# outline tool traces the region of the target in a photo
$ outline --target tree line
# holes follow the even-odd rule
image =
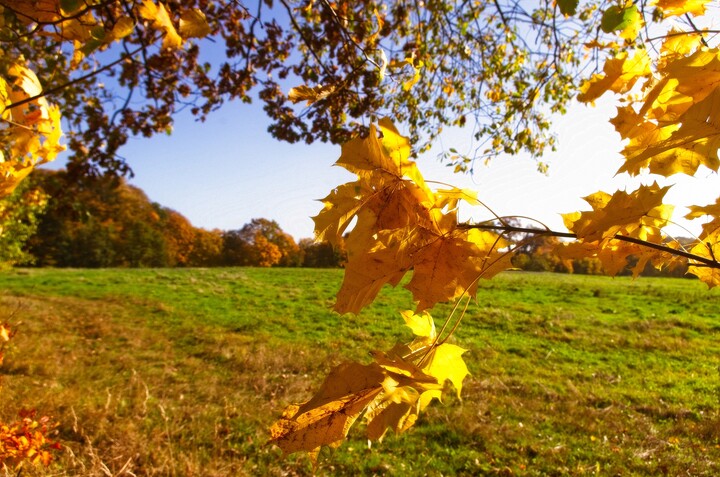
[[[115,176],[90,176],[79,179],[65,171],[36,170],[12,196],[26,207],[9,209],[4,216],[0,210],[0,227],[4,227],[1,262],[6,264],[63,267],[95,268],[100,267],[192,267],[233,266],[340,267],[344,260],[344,249],[324,243],[317,243],[312,239],[303,239],[297,242],[273,220],[258,218],[235,230],[208,230],[196,227],[180,213],[150,200],[142,190]]]
[[[11,265],[91,268],[102,267],[212,267],[216,266],[303,267],[323,268],[342,267],[347,257],[343,243],[337,246],[307,238],[296,241],[273,220],[257,218],[235,230],[208,230],[196,227],[180,213],[150,200],[142,190],[115,176],[88,176],[80,179],[66,171],[36,170],[11,197],[9,203],[24,205],[0,210],[0,226],[3,230],[0,257],[0,262]],[[563,260],[554,252],[561,241],[557,237],[516,234],[508,238],[519,245],[511,263],[516,270],[588,274],[603,274],[605,270],[597,258]],[[646,271],[647,275],[682,276],[687,272],[687,266],[668,267],[661,272],[650,266]],[[625,273],[629,274],[634,263],[631,259]]]

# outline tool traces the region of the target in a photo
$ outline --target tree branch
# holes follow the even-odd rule
[[[667,253],[672,255],[682,257],[697,262],[709,268],[720,269],[720,262],[681,250],[675,249],[668,246],[646,241],[632,237],[616,234],[613,239],[638,245]],[[579,239],[576,234],[568,232],[561,232],[548,229],[544,229],[529,227],[522,227],[507,225],[481,224],[460,224],[458,228],[501,231],[505,233],[526,233],[541,236],[550,236],[564,238]]]
[[[63,84],[44,91],[34,96],[32,96],[8,105],[5,110],[21,106],[36,100],[42,97],[48,96],[59,92],[77,83],[84,81],[112,68],[117,65],[123,62],[126,58],[125,56],[121,56],[120,58],[94,71]],[[130,53],[130,57],[144,49],[144,46],[142,46]]]

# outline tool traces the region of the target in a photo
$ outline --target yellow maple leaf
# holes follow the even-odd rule
[[[336,188],[326,197],[322,201],[324,206],[320,213],[312,218],[315,224],[315,233],[318,240],[323,241],[328,241],[336,245],[347,228],[363,205],[362,196],[365,192],[363,189],[364,184],[358,181],[341,185]]]
[[[623,139],[641,137],[657,128],[657,125],[645,121],[644,116],[636,112],[632,106],[617,107],[617,115],[609,121]]]
[[[427,189],[414,161],[410,160],[410,144],[407,138],[399,134],[397,130],[388,118],[382,118],[377,125],[371,123],[368,136],[364,138],[355,138],[343,144],[341,156],[335,164],[341,166],[363,178],[371,177],[376,180],[389,180],[393,181],[404,178],[408,178],[414,181],[419,188]]]
[[[447,343],[443,343],[432,350],[426,365],[422,369],[423,372],[437,379],[438,383],[444,383],[447,379],[451,382],[456,391],[457,396],[459,399],[462,389],[462,385],[465,378],[469,373],[467,366],[461,356],[468,351],[454,344]]]
[[[427,311],[420,314],[415,313],[411,310],[400,312],[407,326],[412,330],[413,334],[428,341],[433,341],[436,337],[436,330],[432,316]]]
[[[665,77],[678,79],[678,83],[676,88],[678,92],[693,98],[697,102],[703,100],[720,86],[720,49],[715,47],[710,49],[701,49],[692,54],[668,63],[661,72]]]
[[[376,242],[369,237],[358,238],[355,234],[348,237],[348,260],[345,266],[344,278],[340,289],[337,294],[334,310],[341,314],[349,312],[357,313],[365,306],[371,303],[385,284],[396,286],[413,264],[410,257],[412,252],[407,246],[413,240],[405,229],[395,232],[385,231],[377,233]],[[375,243],[371,248],[362,244]],[[360,244],[355,246],[355,241]]]
[[[135,22],[131,17],[127,16],[121,16],[117,21],[111,31],[111,36],[113,40],[118,40],[124,38],[132,33],[135,27]]]
[[[429,402],[428,396],[442,395],[442,386],[435,377],[428,374],[412,363],[407,361],[400,357],[391,358],[383,353],[375,352],[374,357],[376,362],[387,371],[387,376],[382,384],[383,390],[368,407],[364,417],[367,423],[367,437],[372,440],[380,440],[389,428],[396,433],[404,432],[416,422],[419,413]],[[422,398],[423,404],[419,403]]]
[[[466,293],[474,295],[477,288],[477,282],[480,277],[489,278],[509,263],[509,255],[506,261],[501,260],[506,254],[499,251],[507,245],[498,235],[487,231],[472,230],[468,231],[457,231],[453,234],[437,237],[412,255],[413,276],[406,286],[418,303],[417,309],[422,310],[430,308],[437,303],[452,300]],[[503,262],[503,266],[497,267],[497,261]]]
[[[363,365],[349,361],[333,368],[313,398],[301,406],[293,405],[288,406],[282,416],[270,429],[271,437],[270,442],[277,445],[287,454],[299,451],[312,452],[324,445],[335,445],[344,439],[349,429],[362,412],[382,390],[382,382],[387,378],[381,367],[375,363]]]
[[[584,102],[592,102],[608,91],[612,91],[618,93],[626,93],[631,89],[640,78],[647,76],[651,73],[650,67],[651,63],[650,57],[645,50],[640,49],[635,51],[632,57],[628,58],[628,52],[620,52],[615,57],[606,59],[603,69],[603,74],[596,74],[582,84],[580,88],[581,92],[578,96],[578,100]]]
[[[716,219],[704,229],[703,238],[689,251],[694,255],[717,262],[720,255],[720,224]],[[688,272],[696,276],[711,288],[720,285],[720,269],[714,267],[710,267],[705,264],[697,262],[691,260],[688,264]]]
[[[661,10],[664,17],[679,16],[687,14],[695,16],[700,16],[705,14],[706,7],[710,0],[655,0],[650,4],[655,6]]]
[[[440,189],[435,191],[436,199],[435,207],[443,209],[453,210],[457,208],[460,200],[464,201],[471,205],[480,205],[477,195],[477,192],[469,189],[463,189],[454,188],[450,189]]]
[[[585,199],[592,207],[593,211],[586,211],[579,214],[575,213],[563,216],[566,226],[580,238],[587,242],[604,241],[611,239],[617,234],[622,234],[643,240],[659,242],[663,239],[659,230],[667,224],[674,208],[661,202],[669,187],[660,187],[655,183],[649,186],[642,186],[634,192],[617,191],[611,196],[603,191],[592,195]]]
[[[196,8],[192,8],[183,11],[180,18],[179,25],[179,33],[182,38],[203,38],[211,33],[211,29],[207,21],[205,14],[200,10]]]
[[[20,64],[13,64],[8,69],[8,81],[4,79],[0,83],[0,98],[3,108],[0,117],[5,122],[2,148],[5,149],[0,166],[0,198],[9,195],[16,187],[33,169],[36,165],[54,160],[59,152],[65,149],[59,143],[62,134],[59,109],[49,105],[42,95],[42,87],[37,77],[30,69]]]
[[[350,428],[365,409],[381,390],[381,386],[360,391],[356,394],[342,397],[329,402],[321,406],[301,412],[298,406],[293,405],[289,406],[278,421],[274,423],[270,430],[271,437],[270,442],[281,448],[285,454],[303,451],[311,453],[316,451],[322,446],[338,446],[346,436]]]
[[[182,47],[182,40],[170,18],[168,11],[162,3],[156,4],[151,0],[144,0],[138,9],[138,14],[143,18],[152,22],[152,26],[163,32],[163,37],[162,48],[167,49],[176,49]]]
[[[662,45],[660,51],[660,57],[658,61],[658,69],[663,69],[667,67],[668,63],[682,57],[687,56],[698,50],[702,43],[702,36],[701,32],[685,32],[672,27]]]
[[[711,237],[716,230],[720,229],[720,198],[718,198],[715,203],[704,206],[690,205],[688,208],[690,212],[684,216],[689,220],[693,220],[698,218],[707,216],[712,219],[702,225],[702,232],[699,237],[700,241],[704,241],[706,237]]]
[[[417,411],[417,407],[410,403],[406,402],[395,402],[389,398],[378,403],[365,414],[367,422],[367,439],[372,440],[381,441],[389,428],[398,434],[403,432],[410,428],[416,421],[418,416]]]
[[[668,137],[656,137],[654,142],[643,148],[625,149],[626,161],[619,171],[635,173],[641,168],[646,167],[653,173],[668,176],[678,173],[693,175],[701,164],[716,172],[720,164],[718,153],[720,146],[720,86],[711,93],[691,106],[677,119],[678,128],[666,129],[662,135],[666,136],[670,132]],[[645,137],[642,142],[648,142]]]

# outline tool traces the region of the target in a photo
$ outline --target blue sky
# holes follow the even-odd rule
[[[240,228],[253,218],[261,217],[276,220],[284,230],[297,239],[314,235],[312,217],[323,207],[317,200],[326,196],[333,187],[353,179],[352,174],[332,165],[340,154],[340,146],[324,144],[289,144],[276,141],[267,131],[268,121],[259,105],[250,105],[234,102],[214,113],[203,123],[197,122],[188,114],[177,117],[173,135],[131,139],[121,152],[136,173],[130,182],[144,190],[150,199],[184,214],[195,226],[228,230]],[[555,118],[553,126],[559,140],[558,152],[548,153],[543,159],[551,165],[548,176],[537,173],[534,161],[525,157],[498,157],[488,166],[479,165],[473,175],[454,174],[437,160],[438,148],[419,157],[418,164],[426,179],[444,182],[478,191],[480,198],[498,214],[532,217],[555,229],[564,230],[559,213],[588,208],[581,198],[599,190],[610,192],[620,189],[634,190],[640,182],[651,183],[656,177],[629,178],[625,175],[613,177],[620,164],[621,141],[607,120],[616,114],[611,97],[594,107],[575,105],[566,115]],[[704,170],[695,178],[674,177],[661,181],[661,185],[677,183],[668,194],[666,202],[703,205],[714,202],[720,191],[718,175]],[[461,150],[471,137],[469,132],[455,129],[443,135],[443,145]],[[461,218],[479,220],[491,217],[486,210],[479,209],[463,209]],[[685,214],[684,209],[677,209],[676,219]],[[672,229],[670,233],[688,236],[680,230]],[[699,231],[699,225],[692,227],[694,234]]]

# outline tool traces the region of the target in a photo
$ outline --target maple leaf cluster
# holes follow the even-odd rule
[[[409,429],[433,399],[442,399],[445,381],[450,382],[454,387],[459,397],[468,370],[461,356],[466,351],[455,344],[439,343],[433,319],[429,313],[416,314],[406,310],[402,315],[407,325],[414,333],[415,339],[407,344],[399,344],[387,353],[377,351],[373,353],[374,361],[369,364],[347,362],[333,368],[313,398],[301,405],[288,405],[281,418],[271,427],[271,442],[277,445],[287,454],[300,451],[308,452],[314,462],[322,446],[337,447],[342,443],[352,425],[362,416],[366,426],[366,433],[369,440],[381,440],[389,429],[398,434]]]
[[[580,101],[592,102],[607,92],[620,93],[622,103],[611,122],[626,144],[622,152],[624,161],[618,172],[635,176],[645,174],[669,177],[675,174],[695,175],[701,166],[717,173],[719,166],[718,151],[720,147],[720,48],[708,45],[705,32],[689,20],[690,29],[685,31],[674,26],[655,39],[661,43],[653,48],[659,53],[654,55],[638,34],[648,24],[636,5],[628,3],[605,13],[602,26],[604,31],[617,33],[624,45],[613,42],[598,46],[609,51],[602,73],[595,74],[581,85]],[[615,274],[627,265],[627,259],[630,255],[640,258],[633,272],[636,276],[649,262],[660,268],[675,260],[672,249],[681,248],[662,234],[661,229],[670,222],[673,206],[661,203],[669,187],[660,187],[655,183],[630,192],[619,191],[611,196],[601,191],[586,198],[592,207],[592,211],[564,215],[565,225],[581,239],[558,252],[567,259],[591,255],[600,258],[608,274]],[[688,205],[690,212],[684,218],[697,219],[710,215],[713,219],[705,224],[696,244],[689,248],[689,253],[703,260],[689,260],[690,271],[711,287],[720,284],[720,270],[712,266],[720,249],[720,223],[717,219],[717,204],[706,206]],[[709,0],[687,0],[673,1],[657,0],[654,17],[665,19],[682,16],[689,18],[705,15]],[[667,250],[661,251],[614,239],[628,237],[665,246]]]
[[[4,123],[4,127],[0,130],[0,199],[9,196],[17,186],[33,169],[37,165],[54,160],[64,148],[59,143],[62,134],[59,109],[48,104],[47,100],[41,96],[42,88],[38,79],[34,73],[19,62],[11,66],[7,73],[7,79],[0,76],[0,123]]]
[[[6,470],[10,468],[20,469],[25,462],[35,465],[40,464],[48,467],[53,457],[52,452],[61,448],[59,443],[49,440],[48,433],[54,426],[48,417],[43,417],[36,419],[35,411],[21,411],[19,420],[9,424],[0,423],[0,465]]]
[[[335,244],[344,238],[348,256],[343,283],[338,293],[335,308],[339,313],[358,312],[373,300],[384,284],[397,285],[411,269],[413,278],[405,285],[418,303],[417,310],[426,310],[438,302],[449,301],[476,290],[478,277],[490,278],[500,271],[510,267],[510,256],[507,252],[508,242],[497,233],[461,227],[458,220],[458,202],[464,200],[471,204],[478,204],[474,192],[459,189],[431,190],[425,182],[414,161],[410,160],[410,145],[407,139],[400,135],[389,119],[382,119],[377,126],[371,125],[369,136],[356,138],[343,145],[341,158],[335,163],[357,175],[357,180],[337,187],[323,201],[324,209],[314,218],[317,238]]]

